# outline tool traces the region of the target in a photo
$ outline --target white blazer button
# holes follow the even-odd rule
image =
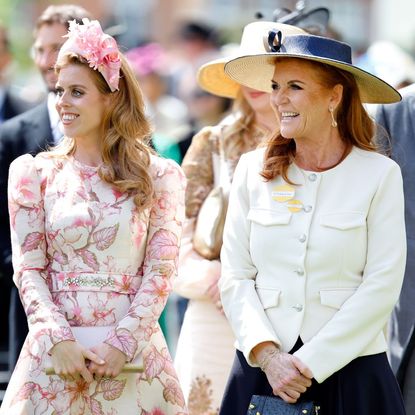
[[[301,304],[296,304],[291,307],[294,308],[297,312],[301,312],[303,309],[303,305]]]
[[[303,276],[304,274],[304,270],[302,268],[298,268],[295,272],[298,274],[296,275]]]
[[[299,238],[299,241],[303,243],[305,242],[307,238],[305,234],[301,234]]]
[[[308,177],[310,181],[314,182],[315,180],[316,182],[317,177],[318,176],[314,173],[311,173]]]
[[[311,205],[308,205],[304,206],[303,210],[307,213],[311,212],[312,208],[312,207]]]

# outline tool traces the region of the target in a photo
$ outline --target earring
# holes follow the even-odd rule
[[[332,127],[336,128],[338,125],[336,120],[334,116],[334,111],[333,107],[329,107],[329,111],[331,114],[332,121],[331,123]]]

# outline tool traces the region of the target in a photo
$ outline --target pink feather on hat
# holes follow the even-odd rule
[[[119,51],[117,44],[114,38],[108,35],[103,32],[99,22],[96,20],[91,21],[84,17],[83,24],[79,24],[74,20],[70,22],[68,34],[65,36],[68,38],[59,52],[59,56],[71,52],[78,54],[87,60],[90,67],[100,72],[109,86],[112,92],[118,90],[120,74],[121,63]]]

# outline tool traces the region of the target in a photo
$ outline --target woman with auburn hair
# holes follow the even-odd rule
[[[187,414],[184,399],[158,320],[167,300],[171,285],[170,280],[177,272],[178,249],[184,212],[185,177],[176,162],[162,159],[153,154],[147,144],[150,128],[143,111],[143,101],[138,83],[112,37],[103,33],[98,22],[84,19],[84,26],[71,22],[67,40],[61,49],[57,61],[57,106],[65,136],[60,145],[49,152],[19,157],[11,164],[9,179],[9,204],[13,253],[14,278],[27,314],[30,331],[7,390],[0,414],[82,414],[87,413],[114,414]]]
[[[352,65],[350,45],[335,40],[306,34],[285,36],[276,28],[264,34],[269,46],[267,53],[255,56],[248,55],[234,59],[225,66],[226,73],[237,82],[262,91],[271,91],[271,101],[280,123],[280,130],[265,147],[242,156],[235,171],[224,234],[222,254],[222,275],[219,283],[223,308],[236,336],[237,352],[220,411],[220,415],[239,415],[263,413],[262,408],[273,408],[274,413],[293,411],[323,415],[370,415],[374,414],[393,415],[405,413],[399,388],[387,360],[384,328],[401,289],[406,255],[402,178],[398,164],[376,152],[373,122],[361,103],[390,103],[399,101],[401,97],[395,89],[380,79]]]

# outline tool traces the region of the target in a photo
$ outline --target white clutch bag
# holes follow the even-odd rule
[[[87,348],[93,347],[103,342],[106,338],[108,333],[112,328],[112,326],[94,326],[90,327],[70,327],[77,341]],[[122,373],[137,373],[144,371],[142,355],[141,353],[131,362],[125,364],[122,370]],[[46,375],[54,375],[55,373],[54,369],[49,357],[48,356],[49,362],[48,360],[45,366],[45,371]]]

